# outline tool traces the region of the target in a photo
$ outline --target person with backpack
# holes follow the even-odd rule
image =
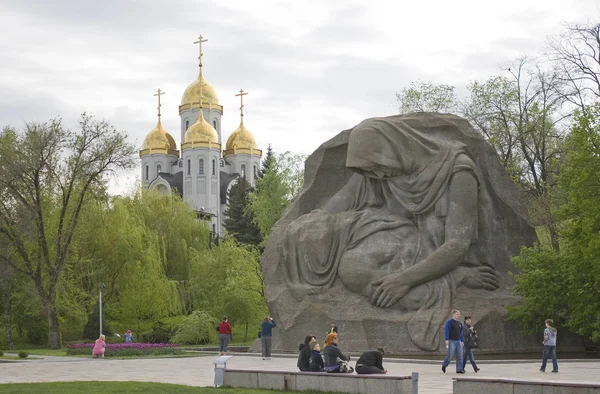
[[[473,353],[473,349],[479,347],[479,339],[477,334],[474,328],[471,324],[471,316],[466,316],[464,320],[464,327],[463,325],[464,333],[464,351],[462,369],[464,371],[466,366],[467,356],[473,368],[476,373],[481,369],[477,367],[475,362]]]
[[[557,373],[558,371],[558,367],[556,355],[556,349],[557,331],[555,327],[553,327],[553,320],[548,318],[545,322],[545,326],[543,343],[544,347],[542,365],[540,369],[541,372],[545,372],[546,365],[549,354],[552,359],[553,368],[552,372]]]

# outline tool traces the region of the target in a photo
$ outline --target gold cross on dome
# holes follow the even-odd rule
[[[243,118],[243,108],[244,106],[243,101],[243,97],[244,95],[248,95],[248,92],[246,92],[242,89],[240,89],[239,94],[234,95],[237,97],[239,96],[240,98],[240,114]]]
[[[202,58],[203,54],[202,49],[202,44],[203,42],[207,42],[209,40],[205,39],[202,35],[199,35],[198,40],[199,41],[196,41],[192,44],[199,44],[199,58],[198,56],[200,71],[202,70]]]
[[[157,93],[152,96],[158,96],[158,108],[157,106],[158,113],[159,118],[161,115],[160,108],[161,110],[161,101],[160,96],[165,94],[165,92],[161,91],[160,87],[157,91]]]

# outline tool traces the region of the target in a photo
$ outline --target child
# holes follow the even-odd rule
[[[133,341],[133,336],[131,330],[129,330],[125,333],[124,338],[125,336],[125,342],[128,343],[132,343]]]
[[[324,361],[321,355],[320,350],[320,346],[316,340],[310,341],[311,352],[311,356],[309,364],[311,372],[320,372],[324,371]]]
[[[96,340],[92,354],[94,359],[99,357],[104,358],[105,349],[106,345],[105,340],[105,334],[104,336],[103,334],[98,337],[100,338]]]
[[[553,368],[552,372],[557,373],[558,371],[558,366],[556,356],[556,348],[557,330],[553,326],[553,320],[548,318],[545,322],[544,338],[543,343],[544,347],[542,365],[540,369],[541,372],[545,372],[548,355],[552,360]]]

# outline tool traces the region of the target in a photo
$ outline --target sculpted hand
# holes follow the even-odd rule
[[[397,302],[410,290],[411,286],[403,284],[398,276],[393,275],[389,275],[381,279],[372,282],[371,285],[376,288],[371,297],[371,303],[379,307],[384,308],[391,307]]]
[[[462,284],[467,287],[473,289],[483,289],[492,291],[497,289],[499,286],[499,282],[498,275],[495,269],[487,266],[477,266],[479,267],[471,268],[461,267],[459,272],[464,275],[462,279]]]

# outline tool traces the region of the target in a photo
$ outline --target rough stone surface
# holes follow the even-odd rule
[[[319,147],[305,162],[305,182],[300,194],[273,229],[262,258],[269,308],[278,325],[274,330],[273,347],[274,351],[294,351],[307,333],[324,338],[332,320],[339,326],[341,350],[359,351],[382,346],[390,354],[444,352],[443,324],[454,307],[471,316],[481,339],[483,352],[540,351],[540,338],[521,336],[513,323],[504,321],[505,307],[519,301],[506,290],[512,283],[508,273],[515,270],[510,261],[523,245],[532,245],[536,237],[519,192],[505,172],[492,148],[464,119],[451,115],[421,113],[366,120],[354,128],[342,132]],[[579,338],[561,335],[561,350],[580,350]]]

